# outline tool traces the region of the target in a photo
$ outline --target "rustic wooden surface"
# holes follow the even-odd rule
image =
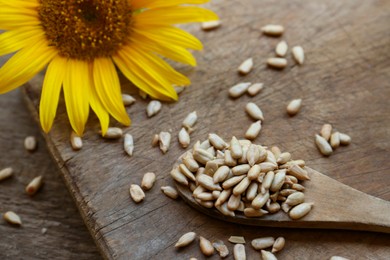
[[[166,104],[157,116],[147,120],[145,112],[146,101],[140,100],[128,110],[134,125],[124,130],[135,136],[135,156],[131,159],[124,154],[121,141],[105,141],[96,134],[99,127],[96,118],[91,118],[84,139],[84,148],[78,152],[71,151],[68,139],[70,131],[63,105],[59,108],[57,120],[52,131],[47,137],[48,146],[63,174],[66,183],[80,210],[82,216],[104,257],[111,259],[187,259],[192,256],[202,258],[196,243],[180,251],[173,249],[174,242],[185,232],[194,231],[207,238],[227,240],[230,235],[242,235],[248,240],[264,236],[284,236],[287,241],[286,248],[277,255],[282,259],[327,259],[334,254],[354,259],[390,259],[390,237],[384,234],[364,232],[257,228],[222,222],[208,217],[194,210],[182,201],[172,201],[161,194],[159,186],[173,183],[168,175],[174,161],[183,151],[174,139],[170,151],[165,155],[150,146],[152,134],[171,129],[175,137],[186,114],[194,110],[198,110],[199,122],[191,139],[205,139],[208,133],[215,132],[226,138],[233,135],[242,137],[251,120],[244,114],[244,104],[251,100],[260,105],[266,117],[261,136],[255,141],[267,145],[277,145],[299,158],[306,160],[309,166],[341,182],[366,193],[390,201],[390,181],[388,156],[390,149],[390,123],[389,119],[390,75],[390,2],[385,0],[307,1],[300,0],[284,1],[233,0],[229,1],[215,0],[211,6],[221,17],[224,26],[213,32],[201,32],[197,26],[189,27],[205,44],[204,52],[196,54],[199,66],[195,69],[183,68],[193,81],[192,86],[181,94],[181,102],[173,104]],[[283,72],[266,69],[265,60],[273,55],[274,47],[280,39],[261,36],[259,27],[269,23],[285,24],[286,32],[283,37],[290,46],[302,45],[308,58],[302,67],[296,66],[289,55],[289,65]],[[351,146],[338,148],[330,158],[323,158],[314,146],[314,136],[324,123],[332,123],[337,130],[350,134],[353,140]],[[131,183],[140,183],[143,173],[153,170],[158,176],[156,186],[147,193],[144,203],[136,205],[129,198],[128,189]],[[234,101],[227,97],[227,88],[240,81],[265,82],[265,90],[254,98],[246,96]],[[285,113],[285,107],[290,99],[303,97],[303,107],[299,115],[290,119]],[[247,57],[254,57],[255,69],[243,78],[236,73],[236,67]],[[42,78],[37,77],[27,93],[34,114],[39,100],[38,87]],[[251,259],[259,258],[259,254],[247,245],[247,252]],[[123,81],[125,91],[132,93],[128,82]]]
[[[75,205],[64,184],[58,168],[51,159],[39,129],[28,112],[19,90],[0,96],[0,169],[7,167],[13,167],[15,172],[12,178],[0,182],[0,215],[10,210],[19,214],[23,222],[22,227],[14,227],[5,222],[1,215],[0,222],[0,259],[96,259],[101,259],[95,244],[82,221]],[[24,191],[26,184],[38,175],[43,175],[45,183],[42,189],[31,199]],[[33,153],[28,153],[23,146],[24,138],[29,135],[36,135],[39,139],[39,148]],[[42,228],[47,228],[46,234],[41,233]]]

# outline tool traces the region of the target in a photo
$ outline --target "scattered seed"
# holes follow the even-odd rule
[[[153,146],[151,147],[154,147],[158,145],[159,143],[159,135],[157,134],[155,134],[152,139],[151,145]]]
[[[328,156],[333,152],[331,151],[333,151],[331,146],[326,140],[324,137],[317,135],[315,135],[315,142],[318,148],[323,155]]]
[[[299,180],[308,180],[311,178],[308,175],[307,171],[301,168],[299,165],[293,164],[292,166],[288,168],[288,173],[293,176],[297,178]]]
[[[262,250],[261,251],[262,259],[265,260],[277,260],[277,259],[274,254],[268,251]]]
[[[229,89],[229,93],[230,97],[235,98],[237,98],[241,96],[246,92],[247,92],[248,88],[251,84],[252,83],[246,82],[244,83],[239,83],[235,85]]]
[[[147,172],[149,173],[144,174],[141,184],[142,189],[145,190],[150,190],[153,186],[156,180],[156,176],[155,173],[151,172]]]
[[[292,48],[292,53],[295,60],[299,65],[302,65],[304,63],[304,59],[305,57],[303,48],[300,46],[296,46]]]
[[[284,69],[287,65],[287,60],[284,58],[268,58],[267,61],[267,65],[272,68],[279,69]]]
[[[198,116],[197,117],[197,113],[198,112],[194,111],[190,113],[189,113],[183,121],[182,126],[186,128],[187,130],[192,129],[195,124],[196,124]]]
[[[33,136],[29,136],[25,138],[24,142],[24,146],[26,150],[31,152],[35,150],[36,150],[37,146],[37,139]]]
[[[122,94],[122,99],[124,106],[129,106],[135,103],[136,99],[135,101],[135,98],[128,94]]]
[[[285,203],[291,206],[294,206],[303,203],[305,198],[304,193],[300,192],[295,192],[291,194],[287,197]]]
[[[187,153],[186,156],[183,157],[183,162],[186,166],[191,172],[195,172],[199,169],[199,165],[194,158],[193,158],[191,153]]]
[[[201,149],[195,149],[193,153],[193,155],[194,159],[200,163],[205,165],[207,162],[214,159],[214,156],[205,150]]]
[[[188,245],[194,241],[196,237],[196,233],[194,232],[188,232],[181,236],[175,245],[175,248],[179,248],[184,247]]]
[[[200,241],[199,244],[201,252],[206,256],[210,256],[214,254],[214,248],[211,243],[210,241],[205,238],[201,236],[199,237]]]
[[[41,234],[43,234],[43,235],[47,233],[47,228],[42,228],[41,230]]]
[[[174,168],[170,173],[171,177],[177,182],[183,185],[188,186],[188,181],[186,177],[183,173],[180,172],[178,168]]]
[[[271,147],[271,150],[275,157],[276,158],[278,158],[279,157],[281,153],[280,149],[276,146],[272,146],[274,147]]]
[[[342,145],[349,145],[351,142],[351,137],[348,135],[343,133],[339,133],[340,143]]]
[[[233,252],[234,256],[234,260],[246,260],[246,256],[245,247],[243,244],[236,244],[234,247]]]
[[[219,240],[215,241],[212,244],[222,259],[223,258],[224,258],[228,256],[229,255],[229,251],[227,247],[224,243],[223,241]]]
[[[296,115],[299,111],[301,107],[302,101],[302,99],[295,99],[291,101],[290,102],[287,107],[287,113],[291,116],[292,116]]]
[[[216,21],[211,21],[203,22],[201,25],[202,30],[207,31],[215,29],[221,26],[221,21],[219,20],[214,20]]]
[[[339,132],[334,132],[331,136],[330,141],[331,147],[334,149],[338,148],[340,145],[340,136]]]
[[[130,156],[134,155],[133,154],[134,148],[134,144],[132,135],[127,133],[126,135],[125,133],[124,140],[124,149],[126,153]]]
[[[146,110],[148,118],[149,117],[151,117],[155,115],[160,112],[162,105],[160,101],[156,100],[151,100],[147,106]]]
[[[262,120],[263,122],[264,118],[263,113],[261,109],[254,103],[252,102],[248,102],[246,106],[246,111],[253,119],[258,120]]]
[[[122,137],[123,133],[122,129],[115,127],[109,127],[107,130],[106,134],[102,137],[104,138],[109,139],[118,139]]]
[[[338,256],[333,256],[329,259],[332,260],[349,260],[349,259],[344,257]]]
[[[141,202],[145,198],[145,194],[139,185],[135,184],[131,184],[130,187],[130,195],[134,202],[137,203]]]
[[[72,148],[72,149],[76,151],[81,149],[83,145],[82,138],[79,136],[73,131],[72,130],[70,137],[70,141]]]
[[[176,189],[170,186],[162,186],[161,189],[164,194],[168,197],[172,199],[177,199],[179,194],[178,193]]]
[[[283,184],[285,179],[286,173],[287,172],[282,170],[278,172],[277,172],[274,177],[271,185],[270,190],[273,192],[279,191]]]
[[[185,128],[182,128],[179,133],[178,138],[179,138],[179,142],[183,148],[187,148],[190,143],[190,137],[188,133]]]
[[[256,83],[249,86],[249,89],[248,87],[247,91],[250,96],[256,96],[263,88],[264,84],[262,83]]]
[[[250,58],[246,60],[238,67],[238,72],[243,75],[246,75],[247,74],[252,70],[253,66],[253,60],[254,59]]]
[[[332,130],[332,125],[328,124],[324,124],[322,127],[321,132],[320,130],[320,135],[327,141],[329,141],[331,136]]]
[[[283,152],[285,153],[281,153],[278,158],[277,161],[278,164],[284,164],[288,162],[288,160],[289,162],[291,158],[291,154],[287,152]]]
[[[216,134],[212,133],[211,135],[210,133],[208,139],[210,143],[214,147],[219,150],[222,150],[228,146],[226,143],[221,137]]]
[[[194,182],[196,181],[194,174],[184,165],[186,164],[180,164],[179,167],[180,172],[184,174],[188,179]]]
[[[262,209],[245,208],[244,211],[244,215],[247,217],[251,217],[249,218],[256,217],[260,217],[268,213],[268,212]]]
[[[286,54],[288,49],[288,45],[287,45],[286,41],[282,41],[278,43],[275,50],[277,56],[282,57],[284,57]]]
[[[35,194],[41,187],[43,183],[43,177],[41,176],[37,176],[39,177],[36,177],[27,185],[25,190],[27,194],[31,196]]]
[[[7,211],[9,212],[4,213],[3,218],[9,223],[15,225],[19,225],[19,227],[22,223],[21,218],[15,213],[11,211]]]
[[[280,251],[284,248],[285,244],[285,240],[284,237],[278,237],[275,241],[272,248],[272,253],[275,253]]]
[[[260,250],[268,248],[273,246],[275,239],[272,237],[263,237],[261,238],[257,238],[252,240],[251,244],[254,249],[256,250]]]
[[[170,146],[171,136],[172,135],[168,132],[160,132],[159,137],[160,150],[165,154],[168,150]]]
[[[4,180],[11,177],[13,173],[13,168],[9,167],[5,168],[1,170],[0,171],[0,181]]]
[[[289,211],[289,214],[290,218],[294,219],[299,219],[303,217],[309,213],[312,208],[313,204],[314,203],[303,203],[296,206]]]
[[[284,27],[280,25],[269,24],[267,25],[262,27],[261,30],[265,35],[277,37],[282,35],[284,31]]]

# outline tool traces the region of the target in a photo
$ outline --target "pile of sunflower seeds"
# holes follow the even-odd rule
[[[341,145],[349,145],[351,142],[351,137],[346,134],[335,131],[332,134],[333,128],[331,124],[324,124],[320,132],[320,135],[315,135],[315,142],[320,152],[325,156],[330,156],[334,149],[338,148]]]
[[[260,217],[267,214],[274,214],[282,210],[287,213],[291,219],[300,219],[310,212],[314,203],[305,203],[304,187],[301,183],[310,179],[307,172],[304,168],[305,164],[304,160],[292,160],[290,152],[281,152],[279,148],[273,146],[270,150],[265,147],[255,144],[248,140],[239,140],[233,136],[229,144],[216,134],[209,134],[208,141],[194,143],[193,149],[184,154],[181,163],[171,171],[171,177],[177,182],[188,187],[192,192],[194,200],[200,205],[207,208],[215,208],[224,215],[234,217],[238,212],[242,213],[247,217]]]

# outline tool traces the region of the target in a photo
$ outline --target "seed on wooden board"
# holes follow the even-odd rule
[[[280,25],[270,24],[269,24],[262,27],[261,30],[265,35],[277,37],[282,35],[284,31],[284,27]]]
[[[305,57],[303,48],[300,46],[294,46],[292,49],[292,54],[295,61],[300,65],[302,65],[304,62]]]
[[[168,132],[160,132],[159,135],[159,140],[160,150],[165,154],[168,150],[170,146],[171,138],[171,134]]]
[[[194,111],[190,113],[189,113],[185,118],[182,123],[182,126],[186,128],[187,130],[192,128],[196,123],[198,118],[197,113],[198,112]]]
[[[254,249],[256,250],[260,250],[268,248],[273,246],[275,239],[272,237],[263,237],[261,238],[257,238],[252,240],[251,244]]]
[[[39,177],[35,177],[26,187],[25,190],[27,194],[31,196],[35,194],[41,187],[43,184],[43,177],[41,176],[37,176]]]
[[[260,217],[267,214],[268,212],[266,210],[260,209],[249,208],[245,208],[244,211],[244,215],[247,217]]]
[[[286,171],[285,170],[281,170],[277,172],[274,177],[272,183],[270,187],[270,190],[273,192],[279,191],[283,184],[285,179],[286,173]]]
[[[227,203],[227,208],[232,211],[233,211],[237,210],[240,204],[241,200],[241,195],[236,195],[232,194],[229,199]]]
[[[277,260],[276,256],[272,253],[268,251],[262,250],[261,251],[261,255],[263,260]]]
[[[245,177],[240,183],[235,186],[233,190],[233,194],[237,196],[242,194],[246,191],[249,186],[251,182],[248,177]]]
[[[126,135],[125,133],[124,140],[124,149],[126,153],[130,156],[134,155],[133,154],[134,148],[134,143],[132,135],[127,133]]]
[[[215,205],[216,207],[221,205],[225,203],[229,198],[232,192],[232,189],[223,189],[221,193],[217,200],[216,199]]]
[[[228,166],[222,165],[224,166],[222,166],[218,168],[213,176],[213,180],[215,184],[216,183],[223,182],[227,177],[229,173],[230,169]]]
[[[190,142],[190,136],[188,132],[187,132],[185,128],[182,128],[179,132],[178,136],[179,142],[183,148],[187,148],[189,146]]]
[[[227,166],[232,167],[233,167],[237,165],[237,161],[232,157],[231,152],[230,150],[225,150],[224,157],[224,162]]]
[[[250,82],[241,82],[243,83],[239,83],[231,87],[228,92],[229,92],[229,96],[233,98],[237,98],[241,96],[246,92],[247,92],[248,88],[251,84]]]
[[[200,239],[199,244],[201,252],[206,256],[210,256],[214,254],[214,248],[209,240],[201,236],[198,238]]]
[[[250,85],[247,90],[248,94],[251,96],[255,96],[259,93],[260,93],[264,86],[264,84],[262,83],[255,83],[251,85]]]
[[[199,169],[199,165],[194,158],[193,158],[191,153],[189,152],[187,152],[185,156],[184,156],[182,160],[183,162],[186,166],[191,172],[195,172]]]
[[[273,182],[275,174],[273,171],[268,171],[270,172],[267,172],[265,176],[261,185],[262,189],[266,190],[270,189],[271,186]]]
[[[214,206],[214,202],[212,201],[203,201],[199,199],[195,198],[195,201],[200,205],[206,208],[213,208]]]
[[[298,180],[295,176],[289,175],[285,177],[289,179],[289,182],[294,183],[292,184],[297,184],[298,182]]]
[[[349,260],[349,259],[344,257],[338,256],[333,256],[329,259],[332,260]]]
[[[340,143],[342,145],[349,145],[351,142],[351,137],[348,135],[343,133],[339,133]]]
[[[268,58],[267,61],[267,65],[272,68],[277,69],[284,69],[287,65],[287,60],[284,58]]]
[[[242,182],[240,181],[246,177],[245,175],[239,175],[241,176],[236,176],[229,179],[228,179],[222,183],[222,187],[226,190],[226,189],[230,189],[231,188],[240,182]]]
[[[212,194],[214,199],[218,199],[220,197],[221,193],[221,191],[215,191],[217,190],[213,191],[212,190]]]
[[[257,146],[258,145],[251,144],[248,149],[247,154],[247,159],[250,166],[252,166],[256,164],[259,161],[260,157],[260,151]]]
[[[33,136],[27,136],[24,141],[24,146],[26,150],[31,152],[35,150],[37,147],[37,139]]]
[[[219,20],[214,20],[216,21],[212,21],[202,22],[201,25],[201,29],[205,31],[207,31],[215,29],[221,26],[221,21]]]
[[[193,242],[196,238],[196,233],[194,232],[188,232],[181,236],[175,245],[175,248],[179,248],[184,247],[188,245]]]
[[[331,145],[327,142],[325,138],[319,135],[315,135],[315,142],[317,146],[317,147],[321,153],[325,156],[329,156],[333,151]]]
[[[206,163],[205,170],[204,174],[211,176],[215,176],[215,174],[217,171],[220,165],[224,166],[224,160],[221,160],[220,164],[218,164],[220,160],[216,159],[215,160],[209,161]],[[227,175],[229,172],[229,170],[227,170]],[[228,168],[227,165],[226,167]]]
[[[303,217],[309,213],[312,208],[313,204],[314,203],[303,203],[294,207],[289,211],[289,215],[291,219],[299,219]]]
[[[245,109],[249,116],[256,120],[262,120],[263,122],[264,118],[263,113],[261,109],[254,103],[252,102],[247,103],[247,104]]]
[[[162,105],[160,101],[156,100],[151,100],[147,106],[146,110],[148,118],[149,117],[151,117],[155,115],[160,112]]]
[[[246,260],[246,255],[245,246],[242,244],[236,244],[233,249],[233,252],[234,260]]]
[[[200,174],[196,179],[199,184],[200,185],[208,189],[209,190],[214,191],[212,190],[217,190],[221,191],[222,190],[220,186],[220,185],[214,183],[213,178],[209,176],[204,174]]]
[[[265,192],[267,193],[261,194],[261,193],[256,196],[253,200],[251,204],[251,206],[255,209],[259,209],[263,207],[269,199],[269,192]]]
[[[174,168],[170,173],[171,177],[177,182],[181,184],[186,186],[188,185],[188,181],[185,175],[182,173],[181,172],[178,168]]]
[[[9,167],[5,168],[1,170],[0,171],[0,181],[4,180],[11,177],[13,173],[13,168]]]
[[[155,173],[151,172],[148,172],[144,174],[141,184],[142,189],[145,190],[150,190],[153,186],[156,180],[156,176]]]
[[[249,180],[256,180],[258,178],[261,171],[261,169],[260,165],[256,164],[257,165],[253,165],[248,172],[248,174],[247,175]]]
[[[123,132],[122,129],[121,129],[117,127],[109,127],[106,132],[106,133],[103,137],[103,138],[110,139],[118,139],[122,137],[123,136]],[[100,132],[101,134],[101,131]]]
[[[288,213],[292,207],[293,206],[288,205],[287,203],[283,202],[281,205],[281,209],[286,213]]]
[[[243,153],[242,157],[237,160],[238,163],[241,164],[246,164],[247,162],[247,152],[249,145],[244,145],[246,146],[242,146],[242,149]]]
[[[242,61],[241,65],[238,68],[238,72],[243,75],[246,75],[247,74],[252,70],[253,66],[253,59],[251,58],[246,59],[243,63]]]
[[[177,199],[179,195],[176,189],[170,186],[162,186],[161,189],[162,192],[168,197],[172,199]]]
[[[267,155],[266,158],[265,162],[267,162],[271,163],[275,165],[277,165],[276,158],[273,153],[269,150],[266,150]]]
[[[205,192],[208,190],[202,186],[197,186],[193,191],[193,196],[195,197],[199,194],[203,192]]]
[[[297,193],[297,191],[293,189],[285,188],[281,187],[284,189],[280,190],[279,194],[282,196],[285,196],[286,197],[294,193]],[[285,186],[285,185],[286,184],[282,185]],[[287,176],[286,177],[287,179]]]
[[[305,189],[306,188],[302,185],[297,183],[294,183],[291,187],[291,188],[296,190],[299,191],[304,191]]]
[[[199,148],[194,150],[193,155],[194,159],[198,162],[205,165],[207,162],[214,159],[214,156],[205,150]]]
[[[135,184],[131,184],[130,187],[130,195],[134,202],[137,203],[141,202],[145,198],[145,194],[144,192],[139,185]]]
[[[280,147],[274,146],[272,148],[271,146],[271,151],[274,155],[276,159],[277,158],[280,156],[281,152],[282,151],[278,148]]]
[[[151,145],[153,146],[151,147],[154,147],[158,145],[159,143],[159,135],[157,134],[155,134],[152,139]]]
[[[276,202],[274,202],[270,203],[270,204],[266,206],[267,211],[271,214],[273,214],[279,211],[281,207],[280,208],[280,204]]]
[[[330,141],[331,147],[334,149],[338,148],[340,145],[340,136],[339,132],[334,132],[331,136]]]
[[[124,105],[125,106],[129,106],[136,102],[135,98],[128,94],[122,94],[122,101]]]
[[[301,107],[302,103],[302,99],[292,99],[294,100],[290,101],[286,108],[288,115],[292,116],[296,115],[299,111]]]
[[[286,41],[282,41],[278,43],[275,49],[275,51],[276,55],[280,57],[284,57],[286,54],[288,49],[288,45],[287,45]]]
[[[284,248],[285,244],[285,238],[283,237],[278,237],[275,241],[272,247],[272,251],[270,252],[275,253],[280,251]]]
[[[280,164],[284,164],[288,162],[289,160],[290,162],[291,156],[292,155],[288,152],[285,152],[281,153],[277,159],[277,163]]]
[[[294,206],[303,203],[305,199],[304,193],[300,192],[296,192],[289,195],[288,196],[285,202],[287,204],[291,206]]]
[[[310,180],[310,176],[309,178],[307,171],[302,168],[299,166],[295,164],[288,168],[288,174],[293,176],[295,177],[299,180]]]
[[[217,134],[211,133],[210,135],[209,133],[208,139],[210,143],[215,149],[222,150],[226,148],[228,146],[226,142],[219,136]]]
[[[251,182],[246,191],[246,199],[249,201],[251,201],[257,196],[258,184],[257,182]]]
[[[236,166],[231,169],[234,176],[235,175],[242,175],[247,174],[251,167],[249,164],[241,164]]]
[[[186,164],[180,164],[179,167],[180,172],[184,174],[189,180],[190,178],[190,180],[195,182],[196,180],[194,174],[184,165]]]
[[[203,192],[198,194],[197,193],[196,198],[202,201],[209,201],[214,200],[214,197],[212,193],[208,192]]]
[[[15,213],[11,211],[7,211],[9,212],[4,213],[3,217],[5,221],[6,220],[9,223],[15,225],[21,225],[22,223],[21,218]]]
[[[81,137],[77,135],[74,131],[72,131],[70,137],[70,141],[72,149],[76,151],[81,149],[83,145],[83,142]]]
[[[211,147],[206,150],[206,151],[210,153],[213,157],[213,160],[216,156],[216,149],[213,147]]]
[[[223,258],[224,258],[228,256],[229,255],[229,251],[227,247],[224,243],[224,242],[220,240],[217,240],[212,243],[212,244],[222,259]]]
[[[258,165],[261,167],[261,172],[267,172],[272,171],[278,168],[277,164],[272,163],[268,162],[263,162]]]
[[[212,145],[210,143],[208,139],[206,140],[201,143],[200,144],[199,148],[206,150],[210,148]]]
[[[175,92],[178,94],[182,93],[184,91],[185,87],[183,86],[174,86]]]
[[[243,153],[241,144],[240,143],[235,136],[233,136],[230,142],[229,150],[233,159],[237,159],[241,158]]]
[[[329,141],[331,136],[332,130],[332,125],[328,124],[324,124],[321,129],[320,134],[326,141]]]
[[[304,167],[305,165],[305,161],[303,160],[294,160],[290,161],[282,165],[279,165],[279,169],[285,169],[289,168],[294,165],[299,165],[297,166]]]

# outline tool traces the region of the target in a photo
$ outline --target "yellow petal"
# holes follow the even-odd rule
[[[42,128],[46,133],[50,131],[56,114],[61,88],[65,75],[67,60],[57,55],[50,63],[47,69],[43,84],[41,97],[39,110],[40,120]]]
[[[24,26],[33,26],[38,25],[40,24],[40,20],[38,19],[37,12],[38,11],[24,8],[20,8],[5,6],[0,6],[0,29],[6,30],[17,29]]]
[[[130,121],[123,104],[120,85],[118,76],[114,65],[110,58],[100,58],[94,60],[93,67],[93,76],[95,88],[99,98],[105,108],[114,118],[120,122],[125,125],[129,125]]]
[[[208,0],[168,0],[170,1],[164,0],[134,0],[130,2],[131,7],[136,9],[143,8],[152,8],[163,7],[179,5],[184,4],[202,4],[210,1]]]
[[[0,72],[0,94],[10,91],[20,86],[25,83],[31,79],[47,65],[53,57],[55,57],[57,53],[55,49],[47,46],[46,41],[42,40],[36,42],[27,48],[22,49],[13,56],[1,67]]]
[[[0,56],[14,52],[18,50],[27,46],[31,45],[32,42],[36,42],[44,37],[44,31],[38,27],[22,27],[21,29],[8,31],[0,34]]]
[[[35,8],[39,7],[39,3],[35,0],[30,0],[26,1],[20,0],[0,0],[0,5],[5,5],[12,6],[18,8]]]
[[[86,123],[88,118],[89,112],[90,88],[88,85],[89,76],[89,72],[88,63],[84,61],[69,59],[65,77],[63,84],[64,95],[65,99],[66,107],[71,126],[78,136],[82,136],[84,129]]]

